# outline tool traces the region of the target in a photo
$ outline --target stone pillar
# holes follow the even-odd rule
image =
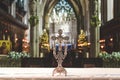
[[[39,37],[37,37],[38,42],[37,46],[39,46],[39,52],[38,56],[41,57],[43,57],[43,52],[42,54],[41,50],[39,42],[40,44],[40,36],[42,35],[43,31],[43,17],[44,7],[45,3],[41,0],[37,0],[41,2],[38,2],[37,10],[37,14],[39,18],[39,23],[37,27],[38,33],[37,34]]]
[[[40,44],[40,36],[41,36],[43,31],[42,30],[43,25],[42,27],[43,23],[43,18],[41,14],[39,17],[39,23],[37,31],[38,29],[38,37],[39,35],[38,39],[39,37],[38,43],[39,41],[38,45],[39,43],[39,55],[37,56],[42,57],[43,53],[41,53],[40,46],[39,42]]]
[[[38,25],[35,27],[36,31],[35,29],[36,32],[35,37],[36,35],[35,42],[35,50],[34,57],[39,57],[39,30],[37,29],[39,29]]]
[[[30,52],[33,58],[34,57],[40,57],[39,46],[39,40],[41,33],[42,35],[43,21],[43,12],[44,8],[43,10],[44,6],[43,8],[44,5],[41,0],[30,0],[29,3],[30,1],[29,6],[30,10],[30,14],[31,16],[29,22],[30,20]]]
[[[100,37],[100,31],[99,27],[92,27],[91,30],[91,40],[90,53],[90,57],[97,57],[99,52],[100,52],[100,45],[99,41]]]
[[[35,40],[36,38],[35,43],[36,48],[35,49],[36,53],[34,53],[35,58],[36,57],[40,57],[39,48],[39,42],[40,32],[40,28],[42,24],[41,23],[41,22],[40,9],[41,11],[40,6],[41,8],[40,3],[39,1],[41,0],[37,0],[36,5],[36,14],[38,18],[38,24],[36,26],[36,36]]]
[[[30,19],[29,18],[30,26],[30,52],[32,57],[38,57],[39,52],[39,48],[38,50],[39,46],[38,47],[39,43],[38,45],[39,40],[38,42],[39,38],[38,33],[38,27],[37,27],[39,22],[37,14],[37,1],[35,0],[30,0],[29,3]]]
[[[90,30],[90,34],[91,32],[90,39],[91,43],[90,50],[90,57],[97,57],[99,52],[100,52],[100,42],[99,44],[100,34],[99,23],[100,23],[99,19],[99,15],[98,8],[99,10],[98,4],[98,0],[90,0],[90,7],[91,5],[90,10],[90,14],[91,12],[90,16],[90,20],[91,18],[90,23],[90,27],[91,25]]]
[[[34,51],[35,47],[34,49],[34,44],[35,40],[34,42],[35,37],[34,39],[34,34],[35,30],[34,32],[34,27],[30,27],[30,53],[33,58]]]
[[[87,37],[87,41],[90,42],[90,19],[89,6],[89,1],[87,0],[85,0],[86,4],[85,15],[84,26],[85,24],[85,29]]]

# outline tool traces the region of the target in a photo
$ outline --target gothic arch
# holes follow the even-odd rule
[[[82,6],[80,0],[66,0],[71,6],[73,9],[75,13],[77,20],[77,26],[78,24],[77,30],[80,30],[83,26],[82,24],[84,24],[82,20],[83,18],[84,20]],[[58,2],[61,0],[47,0],[45,4],[44,10],[43,14],[44,12],[43,17],[43,29],[44,29],[46,25],[44,24],[47,24],[46,19],[47,17],[48,19],[48,15],[52,10],[53,8],[57,3]],[[81,27],[80,28],[80,26],[81,26]],[[80,31],[78,31],[78,32],[79,32]]]

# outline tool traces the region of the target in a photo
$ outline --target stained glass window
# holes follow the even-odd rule
[[[71,17],[75,17],[75,15],[73,9],[69,3],[65,0],[60,0],[54,7],[52,13],[52,15],[56,16],[54,17],[59,17],[59,18],[63,17],[64,19],[63,20],[69,20],[73,18]],[[66,18],[67,19],[65,19],[65,18]]]
[[[73,14],[74,14],[73,9],[73,7],[72,9],[70,5],[67,1],[66,3],[66,0],[59,0],[61,1],[57,3],[54,8],[55,8],[56,14],[61,13],[67,13],[68,15]]]

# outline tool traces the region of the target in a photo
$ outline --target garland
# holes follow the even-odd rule
[[[32,27],[37,25],[39,22],[38,16],[36,16],[32,15],[29,20],[30,24]]]

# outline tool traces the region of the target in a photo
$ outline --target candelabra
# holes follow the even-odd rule
[[[64,60],[67,55],[67,42],[69,39],[69,37],[68,36],[64,37],[62,35],[62,31],[63,33],[62,29],[59,29],[58,32],[59,35],[57,36],[53,36],[51,37],[54,42],[53,45],[53,54],[57,62],[58,66],[53,70],[53,75],[52,73],[53,76],[58,73],[59,75],[64,74],[66,77],[67,73],[67,72],[62,65],[63,60]],[[58,50],[56,50],[56,42],[55,41],[57,40],[59,45],[58,46]],[[64,43],[64,52],[62,48],[62,47],[62,43]]]

